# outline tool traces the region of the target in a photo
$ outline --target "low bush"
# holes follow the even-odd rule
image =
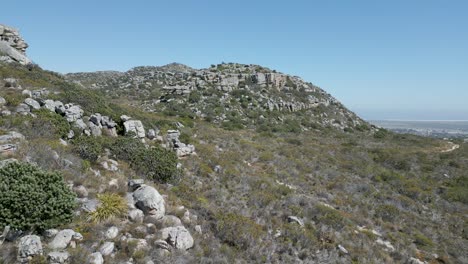
[[[0,230],[9,225],[12,229],[39,231],[65,224],[71,221],[75,205],[75,196],[65,183],[61,174],[52,172],[43,171],[38,168],[26,163],[11,163],[0,169]]]
[[[128,210],[127,203],[125,199],[117,194],[113,193],[108,193],[104,194],[98,195],[98,199],[101,203],[97,209],[89,214],[89,220],[95,223],[100,223],[112,219],[125,216]]]

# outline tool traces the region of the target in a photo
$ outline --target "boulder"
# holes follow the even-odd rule
[[[137,120],[127,120],[129,121],[125,121],[124,124],[125,134],[134,133],[135,133],[136,137],[140,138],[144,138],[145,136],[145,130],[141,121]]]
[[[24,114],[30,113],[30,106],[26,104],[22,103],[18,105],[15,110],[17,113]]]
[[[100,247],[99,251],[103,256],[107,256],[111,254],[114,250],[115,245],[114,242],[106,242]]]
[[[55,112],[55,109],[56,105],[54,101],[49,99],[42,101],[42,107],[52,112]]]
[[[142,210],[137,209],[133,209],[128,212],[128,216],[131,221],[137,223],[142,223],[144,218],[144,214]]]
[[[177,249],[180,249],[187,250],[193,247],[194,243],[194,241],[190,233],[189,232],[185,227],[181,226],[176,226],[178,227],[171,227],[165,228],[159,231],[161,239],[165,241],[170,245]]]
[[[128,121],[132,118],[131,117],[126,115],[121,115],[123,116],[120,116],[121,121],[124,122]]]
[[[142,184],[133,194],[133,196],[135,203],[136,207],[142,210],[146,214],[154,215],[162,218],[165,213],[165,207],[163,198],[156,189],[150,186]]]
[[[107,230],[105,233],[105,237],[108,239],[113,239],[117,237],[118,236],[119,230],[116,226],[113,226],[108,229]]]
[[[67,104],[66,106],[65,104],[65,118],[66,118],[68,122],[73,122],[79,119],[83,116],[84,111],[82,110],[80,106],[71,104]]]
[[[182,222],[181,221],[178,217],[171,215],[165,215],[164,217],[156,221],[156,226],[160,229],[169,227],[182,226]]]
[[[21,263],[29,263],[29,258],[39,255],[43,255],[43,250],[41,240],[39,236],[33,235],[28,235],[21,238],[18,245],[18,261]]]
[[[49,264],[60,264],[67,263],[69,258],[70,258],[70,254],[67,252],[61,252],[55,251],[47,254],[47,258],[49,262]]]
[[[104,262],[104,260],[102,254],[99,252],[94,252],[96,253],[92,253],[88,258],[88,264],[103,264]]]
[[[32,92],[30,90],[26,89],[22,91],[22,95],[29,97],[33,96],[32,95]]]
[[[66,229],[61,231],[60,231],[49,244],[48,247],[52,249],[55,249],[62,250],[68,247],[68,246],[72,241],[73,240],[81,240],[83,239],[82,235],[70,229]]]
[[[36,110],[40,109],[40,103],[35,100],[31,98],[26,98],[24,102],[26,104],[32,108],[32,109]]]
[[[0,97],[0,106],[2,106],[6,104],[6,100],[2,97]]]

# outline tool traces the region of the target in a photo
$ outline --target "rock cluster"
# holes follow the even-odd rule
[[[15,61],[25,65],[31,63],[31,60],[27,57],[25,53],[28,45],[19,34],[18,30],[8,26],[0,24],[0,61],[4,61],[9,62]]]

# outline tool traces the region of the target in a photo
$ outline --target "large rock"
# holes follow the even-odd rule
[[[117,237],[119,232],[119,229],[115,226],[113,226],[108,229],[107,230],[105,234],[105,237],[108,239],[113,239]]]
[[[140,209],[147,214],[154,215],[161,218],[165,215],[165,207],[163,198],[156,189],[150,186],[142,184],[133,194],[133,196],[135,203],[136,207]]]
[[[124,124],[125,134],[134,133],[135,133],[136,137],[140,138],[144,138],[145,136],[145,130],[143,125],[141,121],[137,120],[127,120],[129,121],[125,121]]]
[[[178,227],[170,227],[160,230],[160,235],[161,239],[165,241],[170,245],[177,249],[181,249],[186,250],[192,248],[194,244],[194,240],[189,232],[185,227],[181,226],[176,226]]]
[[[89,256],[87,264],[103,264],[104,262],[104,260],[102,254],[100,252],[96,252],[94,253],[93,253]]]
[[[103,256],[107,256],[111,254],[114,250],[115,245],[114,242],[106,242],[100,247],[99,251]]]
[[[6,42],[4,41],[0,41],[0,53],[6,55],[15,61],[20,63],[24,65],[30,64],[32,62],[31,61],[27,56],[23,54],[19,51],[12,47]]]
[[[21,263],[27,263],[29,262],[29,258],[31,258],[38,255],[42,255],[43,253],[42,245],[40,237],[35,235],[28,235],[21,238],[18,245],[18,261]]]
[[[36,110],[40,109],[40,103],[35,100],[31,98],[26,98],[24,102],[26,104],[32,108],[32,109]]]
[[[73,122],[79,119],[83,116],[84,111],[82,110],[80,106],[71,104],[67,104],[66,106],[65,104],[65,118],[66,118],[68,122]]]
[[[24,135],[23,135],[20,133],[13,131],[11,131],[4,135],[1,135],[0,138],[0,143],[8,143],[16,141],[23,140],[25,139]]]
[[[60,231],[49,244],[48,247],[52,249],[62,250],[63,249],[67,248],[71,241],[74,240],[82,240],[82,235],[70,229],[66,229],[61,231]]]

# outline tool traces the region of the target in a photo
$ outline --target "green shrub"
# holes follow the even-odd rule
[[[125,199],[117,194],[113,193],[108,193],[104,194],[98,195],[98,199],[101,203],[97,209],[89,214],[89,220],[95,223],[98,223],[115,218],[125,216],[128,210],[127,203]]]
[[[8,225],[14,229],[39,231],[58,226],[70,222],[72,218],[75,205],[75,195],[66,185],[61,174],[43,171],[38,168],[26,163],[11,163],[0,169],[0,230]]]
[[[46,109],[41,109],[34,112],[38,116],[31,121],[32,130],[34,130],[35,135],[46,136],[55,136],[65,138],[69,132],[71,128],[70,124],[68,123],[66,119],[61,116]]]
[[[420,246],[425,246],[430,247],[434,245],[431,239],[427,237],[421,233],[417,233],[413,236],[415,237],[414,243]]]
[[[134,169],[138,172],[144,174],[147,178],[163,183],[169,182],[177,180],[180,173],[177,167],[178,159],[176,154],[174,151],[165,149],[160,146],[156,146],[148,149],[144,148],[143,149],[139,149],[135,155],[131,160],[131,164]]]
[[[94,162],[97,161],[97,160],[102,153],[104,148],[105,147],[103,143],[104,137],[96,137],[80,136],[75,138],[72,142],[74,146],[74,150],[79,154],[81,158]]]

